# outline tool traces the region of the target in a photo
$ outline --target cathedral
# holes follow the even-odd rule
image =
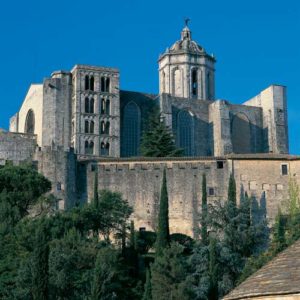
[[[31,85],[19,110],[10,120],[9,133],[0,129],[0,165],[10,161],[16,164],[26,161],[31,163],[52,182],[52,192],[58,200],[58,209],[64,209],[91,201],[95,183],[99,189],[108,189],[119,192],[127,199],[134,209],[132,217],[140,230],[155,230],[159,203],[160,188],[163,170],[167,170],[171,232],[179,232],[195,236],[198,212],[201,207],[201,180],[203,172],[207,175],[208,202],[226,199],[228,179],[231,173],[235,176],[239,195],[246,191],[257,203],[256,208],[271,220],[275,218],[279,205],[288,198],[289,177],[293,176],[300,185],[300,157],[289,155],[287,116],[286,87],[279,85],[271,85],[252,98],[237,105],[215,97],[215,57],[192,39],[192,33],[187,24],[181,31],[180,39],[168,48],[158,58],[159,94],[152,94],[121,90],[119,82],[119,69],[86,65],[75,65],[71,71],[55,71],[41,83]],[[140,142],[150,114],[154,107],[159,108],[163,120],[173,133],[176,145],[184,150],[184,158],[146,158],[140,156]]]
[[[288,140],[286,94],[285,87],[278,85],[272,85],[256,96],[240,105],[234,105],[225,100],[215,98],[215,66],[216,60],[213,55],[208,54],[203,47],[193,40],[191,30],[187,26],[182,29],[180,38],[159,57],[159,94],[155,95],[121,90],[119,83],[119,69],[82,65],[75,65],[71,71],[56,71],[41,84],[32,84],[19,111],[10,120],[10,132],[28,133],[37,135],[38,147],[51,146],[63,146],[66,150],[73,147],[76,154],[85,156],[108,157],[136,157],[140,155],[140,140],[152,107],[158,105],[166,123],[174,134],[177,146],[184,149],[185,156],[218,156],[233,153],[288,153]]]

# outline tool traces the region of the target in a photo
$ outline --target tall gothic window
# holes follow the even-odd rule
[[[129,102],[125,107],[123,111],[122,129],[121,152],[123,157],[137,156],[139,152],[140,141],[141,127],[140,111],[137,105],[133,102]]]
[[[24,129],[25,133],[32,134],[34,134],[35,126],[35,118],[34,113],[32,109],[30,109],[27,114],[25,123],[25,127]]]
[[[198,87],[198,74],[197,69],[193,69],[192,72],[191,76],[192,78],[192,95],[193,97],[197,97]]]
[[[192,116],[186,111],[180,111],[178,115],[178,127],[179,147],[183,149],[184,151],[184,155],[189,156],[193,155],[192,145],[192,141],[193,123]]]

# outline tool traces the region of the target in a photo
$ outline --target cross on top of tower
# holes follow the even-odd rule
[[[188,28],[188,24],[191,20],[189,18],[185,18],[184,20],[186,28],[187,26]]]

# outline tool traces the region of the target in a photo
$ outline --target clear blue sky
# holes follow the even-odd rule
[[[192,20],[190,26],[194,39],[210,53],[214,53],[217,59],[216,70],[216,88],[217,98],[226,99],[234,103],[241,103],[273,83],[282,84],[288,86],[288,103],[290,146],[290,153],[300,154],[300,0],[250,0],[205,1],[199,0],[167,1],[147,0],[54,0],[50,1],[36,0],[17,0],[1,2],[0,11],[0,70],[0,127],[7,128],[9,119],[19,108],[30,84],[40,82],[55,70],[61,69],[70,70],[75,63],[117,67],[121,73],[121,89],[154,93],[158,93],[158,80],[157,63],[158,55],[179,38],[185,16]]]

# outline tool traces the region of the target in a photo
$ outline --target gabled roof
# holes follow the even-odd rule
[[[297,294],[300,298],[300,240],[299,240],[278,255],[263,267],[247,279],[222,299],[226,300],[248,299],[265,296],[276,296],[293,295]]]

